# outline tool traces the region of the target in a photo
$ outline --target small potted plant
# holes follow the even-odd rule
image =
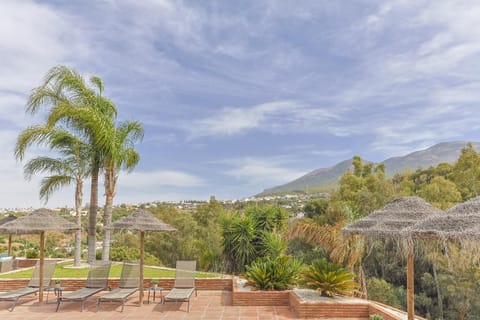
[[[54,279],[54,287],[56,288],[60,288],[61,286],[61,281],[60,279],[56,279],[55,281]]]
[[[158,280],[152,279],[150,283],[151,283],[152,288],[156,289],[158,285],[159,281]]]

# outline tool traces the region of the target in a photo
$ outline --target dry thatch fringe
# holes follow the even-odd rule
[[[124,217],[117,221],[112,224],[113,229],[122,230],[136,230],[144,232],[145,231],[176,231],[176,229],[157,218],[149,211],[145,210],[138,210],[131,215]]]
[[[395,256],[398,259],[397,262],[405,262],[405,253],[404,255],[405,249],[403,243],[399,238],[365,238],[365,252],[364,259],[368,258],[368,256],[374,252],[374,250],[380,247],[386,248],[390,245],[394,245],[394,247],[388,249],[394,250]]]
[[[63,218],[51,210],[42,208],[44,209],[38,209],[26,215],[0,225],[0,233],[7,234],[38,234],[47,231],[73,231],[78,230],[77,225]]]
[[[476,240],[480,239],[480,230],[478,226],[480,223],[480,215],[460,215],[445,214],[431,217],[412,226],[405,230],[405,233],[410,234],[416,239],[438,239],[445,240],[449,239],[456,240]]]
[[[437,215],[444,212],[439,209],[434,207],[419,197],[404,197],[395,200],[389,203],[382,208],[355,222],[343,228],[341,233],[348,234],[360,234],[366,237],[375,238],[382,238],[386,237],[403,239],[406,235],[401,232],[408,227],[430,216]]]
[[[464,270],[473,267],[480,267],[480,243],[477,241],[464,240],[459,239],[455,240],[451,239],[416,239],[416,248],[420,249],[425,253],[422,255],[432,262],[439,263],[445,269],[455,272],[455,270]]]

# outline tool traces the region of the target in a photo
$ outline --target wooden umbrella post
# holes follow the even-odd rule
[[[44,251],[45,237],[45,233],[43,230],[40,234],[40,259],[39,278],[39,302],[42,303],[43,301],[43,291],[44,283],[43,285],[44,271]]]
[[[146,231],[160,232],[161,231],[175,231],[176,229],[160,220],[155,217],[151,212],[144,210],[138,210],[131,215],[124,217],[113,223],[113,228],[117,230],[136,230],[140,232],[140,269],[139,300],[140,306],[142,305],[144,296],[144,279],[145,235]]]
[[[8,250],[7,252],[10,257],[11,255],[11,248],[12,238],[12,234],[9,234],[8,241]]]
[[[411,239],[408,239],[407,242],[408,247],[407,260],[407,306],[408,320],[414,320],[414,261],[413,244]]]
[[[144,278],[144,242],[145,234],[142,230],[140,233],[140,293],[139,298],[140,306],[142,306],[144,293],[144,284],[143,286]]]

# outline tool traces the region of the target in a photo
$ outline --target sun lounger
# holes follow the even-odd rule
[[[122,302],[122,307],[121,312],[123,312],[126,299],[133,294],[138,291],[140,282],[139,279],[140,268],[139,264],[133,263],[124,262],[122,267],[122,271],[120,280],[119,287],[104,295],[99,298],[97,302],[97,313],[101,302]]]
[[[57,302],[57,306],[56,311],[58,312],[60,305],[61,301],[68,301],[81,302],[81,311],[83,312],[84,308],[84,304],[87,299],[95,294],[99,292],[107,289],[108,283],[108,277],[110,269],[111,263],[103,264],[91,265],[86,283],[86,287],[77,290],[59,297],[58,296]]]
[[[196,261],[180,261],[180,260],[176,262],[176,270],[174,286],[163,299],[164,303],[169,301],[178,302],[188,302],[187,312],[189,312],[190,299],[194,291],[197,296],[197,291],[195,285],[195,281]]]
[[[40,278],[40,266],[38,261],[33,271],[33,273],[27,287],[14,290],[6,292],[0,294],[0,301],[13,301],[12,306],[8,309],[10,312],[13,311],[17,303],[20,298],[31,294],[35,294],[39,292]],[[55,269],[56,261],[45,261],[44,264],[43,284],[47,286],[50,282]]]

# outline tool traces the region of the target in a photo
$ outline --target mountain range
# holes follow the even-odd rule
[[[407,169],[415,170],[419,168],[425,168],[436,165],[443,162],[453,163],[458,159],[461,149],[465,147],[468,142],[462,141],[456,141],[454,142],[442,142],[426,149],[410,153],[404,156],[392,157],[382,161],[386,166],[386,172],[387,176],[391,176],[397,173],[405,171]],[[351,168],[352,162],[352,158],[338,163],[330,167],[316,169],[292,181],[282,185],[266,189],[257,196],[261,196],[299,191],[304,192],[308,192],[312,190],[326,189],[331,188],[337,184],[341,175]],[[476,150],[480,149],[480,142],[471,142]],[[365,163],[369,161],[362,158]]]

